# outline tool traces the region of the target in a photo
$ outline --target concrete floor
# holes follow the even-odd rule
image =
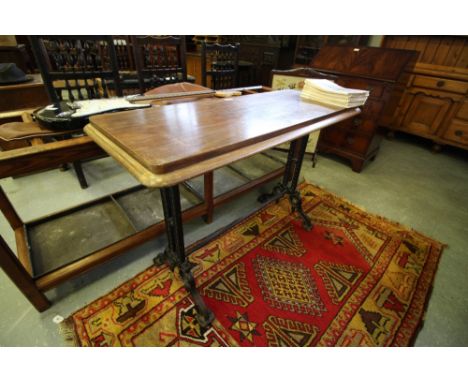
[[[368,165],[361,174],[354,173],[346,163],[334,157],[320,156],[317,167],[313,169],[309,161],[305,162],[302,175],[306,180],[345,198],[369,211],[399,222],[449,245],[443,254],[437,274],[424,325],[416,340],[415,346],[468,346],[468,255],[468,161],[465,152],[449,149],[437,155],[430,152],[427,142],[404,136],[392,141],[383,140],[377,159]],[[160,237],[98,268],[47,293],[53,304],[49,310],[41,314],[36,311],[1,270],[0,277],[0,346],[62,346],[66,344],[54,319],[57,315],[65,317],[114,288],[151,265],[153,256],[164,247],[164,238]],[[54,170],[16,179],[5,179],[0,182],[22,219],[27,221],[136,185],[136,181],[111,160],[108,158],[83,164],[90,186],[87,190],[81,190],[72,171],[63,172]],[[186,245],[246,214],[257,206],[256,199],[261,190],[256,190],[216,210],[214,223],[207,225],[199,218],[185,226]],[[14,238],[4,218],[0,215],[0,233],[14,249]]]

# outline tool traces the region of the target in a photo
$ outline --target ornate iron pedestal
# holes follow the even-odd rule
[[[308,135],[291,142],[288,155],[282,182],[275,186],[271,193],[264,194],[259,197],[258,201],[263,203],[273,198],[278,199],[284,195],[288,194],[292,209],[292,213],[297,212],[302,220],[304,229],[309,230],[313,227],[310,219],[303,210],[300,193],[297,189],[297,185],[309,136]]]
[[[196,288],[195,280],[191,271],[194,264],[188,261],[185,251],[181,212],[179,185],[160,189],[164,213],[168,245],[166,249],[163,253],[158,254],[154,261],[157,266],[166,263],[172,271],[177,267],[185,287],[193,298],[198,311],[197,319],[201,327],[205,328],[210,325],[214,318],[213,313],[209,310],[200,294]]]
[[[163,253],[158,254],[154,261],[156,265],[167,264],[172,271],[177,268],[187,290],[191,295],[194,300],[198,312],[197,319],[202,328],[208,327],[214,319],[214,315],[208,308],[196,287],[192,271],[194,264],[189,261],[186,254],[183,232],[179,189],[177,185],[161,189],[161,195],[164,212],[168,245],[166,249]],[[288,195],[292,208],[292,212],[297,212],[302,219],[304,228],[309,231],[312,227],[310,219],[305,213],[302,208],[302,203],[300,193],[296,189],[307,143],[308,141],[308,135],[292,142],[288,153],[288,157],[282,182],[276,186],[271,194],[265,194],[260,197],[260,201],[264,202],[271,198],[277,199],[284,195]]]

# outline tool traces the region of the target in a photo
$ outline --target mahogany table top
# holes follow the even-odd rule
[[[301,99],[299,92],[292,90],[284,90],[224,99],[214,99],[209,102],[189,102],[115,113],[97,115],[90,118],[90,123],[93,128],[153,174],[165,174],[181,169],[197,162],[204,161],[292,131],[344,112],[344,109],[334,109]]]
[[[91,123],[86,126],[84,130],[97,144],[122,165],[146,187],[165,187],[177,184],[189,179],[311,133],[360,114],[360,109],[334,109],[300,99],[298,91],[283,90],[274,92],[262,93],[233,98],[228,101],[224,99],[205,99],[201,102],[190,102],[96,116],[90,118]]]

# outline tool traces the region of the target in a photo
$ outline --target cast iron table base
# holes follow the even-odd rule
[[[185,287],[192,297],[198,312],[197,319],[201,327],[204,329],[210,325],[214,319],[214,315],[205,303],[196,286],[195,280],[192,273],[193,264],[188,259],[185,248],[181,212],[179,188],[178,184],[170,187],[161,188],[161,193],[168,244],[166,250],[155,257],[154,262],[157,266],[167,264],[173,272],[177,268]],[[275,186],[272,193],[262,195],[257,199],[263,203],[273,198],[278,199],[284,195],[288,194],[293,213],[297,212],[302,220],[304,229],[309,230],[313,227],[310,219],[303,210],[301,196],[297,189],[297,185],[308,139],[308,135],[291,142],[284,174],[282,182]]]

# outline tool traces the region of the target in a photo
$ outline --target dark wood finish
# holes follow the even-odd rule
[[[240,43],[239,54],[239,80],[241,84],[247,83],[250,84],[260,84],[268,87],[270,83],[270,74],[272,69],[287,69],[293,67],[294,53],[297,39],[296,36],[278,35],[235,35],[231,36],[222,36],[223,44],[227,43],[231,44]],[[250,63],[250,67],[245,65]]]
[[[313,68],[326,70],[328,72],[339,74],[344,74],[360,78],[366,78],[390,82],[395,82],[405,69],[410,61],[416,59],[416,53],[409,51],[367,47],[329,46],[325,46],[320,51],[318,55],[312,60],[311,64]]]
[[[322,72],[337,76],[337,83],[346,87],[370,90],[370,95],[362,110],[362,114],[351,121],[345,121],[322,132],[318,144],[318,151],[332,153],[343,157],[351,161],[353,170],[360,172],[367,161],[374,159],[377,154],[381,137],[377,131],[379,124],[385,124],[390,121],[400,99],[411,69],[414,65],[417,55],[416,51],[363,47],[335,46],[324,46],[310,63],[311,67]]]
[[[15,234],[15,238],[17,250],[18,258],[20,262],[28,273],[28,274],[33,275],[33,270],[31,262],[30,253],[30,249],[28,244],[28,240],[26,231],[25,226],[14,229]]]
[[[110,96],[110,86],[117,96],[122,96],[122,91],[120,85],[120,79],[118,71],[116,51],[111,36],[73,36],[31,36],[30,40],[32,49],[46,87],[51,102],[55,103],[62,100],[106,98]]]
[[[46,106],[49,102],[45,86],[40,75],[34,73],[32,81],[19,84],[9,85],[0,85],[0,112],[14,111],[16,110],[37,108]]]
[[[150,89],[163,85],[168,84],[187,81],[186,62],[186,49],[184,37],[168,36],[132,36],[131,41],[133,46],[136,69],[137,69],[140,92],[143,93]]]
[[[39,290],[31,276],[5,242],[0,235],[0,266],[7,275],[23,294],[37,310],[41,312],[47,309],[51,304],[44,294]]]
[[[442,145],[449,145],[467,149],[468,114],[464,111],[468,102],[468,37],[461,36],[386,36],[384,44],[388,47],[397,47],[405,49],[414,49],[420,52],[419,59],[412,71],[401,101],[393,116],[391,123],[384,124],[392,131],[402,131],[433,140],[435,151],[440,151]]]
[[[202,86],[208,86],[213,89],[226,89],[238,86],[239,49],[239,44],[237,43],[232,45],[210,44],[202,42],[201,49],[201,64]]]
[[[88,137],[80,137],[67,140],[28,147],[4,152],[0,152],[0,173],[2,178],[12,176],[24,175],[30,172],[46,169],[75,161],[89,159],[100,156],[106,156],[105,152]]]
[[[16,212],[16,211],[9,201],[2,188],[0,186],[0,209],[10,225],[14,230],[23,226],[23,222],[22,221]]]
[[[294,65],[301,66],[308,65],[310,62],[317,54],[321,48],[327,45],[342,45],[355,46],[366,45],[368,40],[369,36],[351,35],[302,35],[297,37],[294,56]]]
[[[220,154],[251,145],[302,127],[339,113],[340,109],[333,109],[300,99],[299,93],[291,89],[279,92],[268,92],[233,98],[228,101],[219,99],[208,102],[169,105],[164,108],[143,109],[119,113],[99,115],[90,118],[91,125],[150,171],[157,174],[166,173],[194,163],[212,158]]]

